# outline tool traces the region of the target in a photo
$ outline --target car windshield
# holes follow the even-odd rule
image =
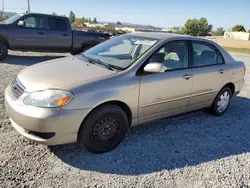
[[[7,24],[12,24],[13,23],[21,17],[23,15],[17,14],[3,21],[2,23]]]
[[[85,53],[81,54],[90,59],[97,60],[106,64],[115,69],[118,69],[123,70],[130,66],[131,65],[142,55],[150,48],[155,44],[158,43],[156,39],[149,38],[130,35],[120,35],[122,36],[115,37],[104,42],[84,52]]]

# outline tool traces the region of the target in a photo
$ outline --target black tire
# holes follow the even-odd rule
[[[86,148],[89,152],[96,153],[102,153],[110,151],[117,147],[124,138],[127,132],[129,125],[128,117],[124,111],[119,106],[111,104],[107,104],[100,107],[94,110],[87,118],[82,124],[78,133],[78,142]]]
[[[1,42],[0,43],[0,61],[2,61],[6,59],[8,55],[8,50],[7,45]]]
[[[218,94],[214,100],[214,101],[211,107],[210,106],[210,111],[213,115],[218,116],[220,116],[224,114],[227,110],[231,102],[232,94],[232,92],[230,88],[228,87],[224,87]],[[223,106],[225,107],[221,109],[219,109],[219,105],[218,104],[221,100],[221,96],[223,95],[224,97],[225,93],[228,93],[229,99],[228,103],[227,103],[228,104]],[[223,104],[223,101],[222,102]],[[226,101],[225,103],[226,104]]]

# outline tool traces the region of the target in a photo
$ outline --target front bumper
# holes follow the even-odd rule
[[[25,137],[36,142],[49,145],[56,145],[61,144],[72,143],[77,141],[77,134],[81,124],[83,120],[87,115],[91,109],[77,110],[72,110],[68,111],[57,108],[41,108],[30,106],[24,105],[22,101],[26,94],[24,93],[18,100],[13,94],[10,86],[5,89],[5,105],[7,113],[14,128],[21,134]]]

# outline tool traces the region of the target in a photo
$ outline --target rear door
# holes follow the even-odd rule
[[[30,14],[28,15],[23,17],[16,22],[13,29],[11,29],[12,39],[12,47],[15,49],[28,49],[32,50],[37,49],[46,49],[47,45],[47,34],[48,34],[46,29],[45,18],[43,15]],[[18,26],[18,21],[23,21],[24,24],[22,26]]]
[[[72,32],[70,27],[66,19],[58,17],[54,17],[50,16],[52,17],[48,17],[48,45],[50,50],[53,51],[64,52],[68,52],[71,50],[72,40]]]
[[[219,91],[223,86],[225,80],[229,73],[226,65],[222,56],[218,50],[212,44],[204,42],[199,42],[193,41],[192,43],[193,53],[193,57],[192,66],[194,77],[194,82],[191,95],[190,102],[190,108],[198,108],[205,107],[210,104],[214,99]]]

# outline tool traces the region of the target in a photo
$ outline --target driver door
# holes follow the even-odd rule
[[[24,17],[16,23],[15,24],[16,28],[11,30],[12,34],[12,44],[14,49],[26,49],[30,50],[39,49],[46,49],[47,47],[47,31],[44,16],[38,15],[26,15],[28,16]],[[23,21],[23,25],[19,25],[18,23],[19,21]]]
[[[139,122],[141,123],[166,116],[174,114],[183,112],[187,110],[189,104],[191,91],[193,83],[193,71],[189,66],[188,43],[185,41],[175,41],[166,44],[154,53],[149,59],[146,63],[154,62],[163,63],[167,68],[166,72],[160,73],[142,73],[140,83],[139,110]]]

